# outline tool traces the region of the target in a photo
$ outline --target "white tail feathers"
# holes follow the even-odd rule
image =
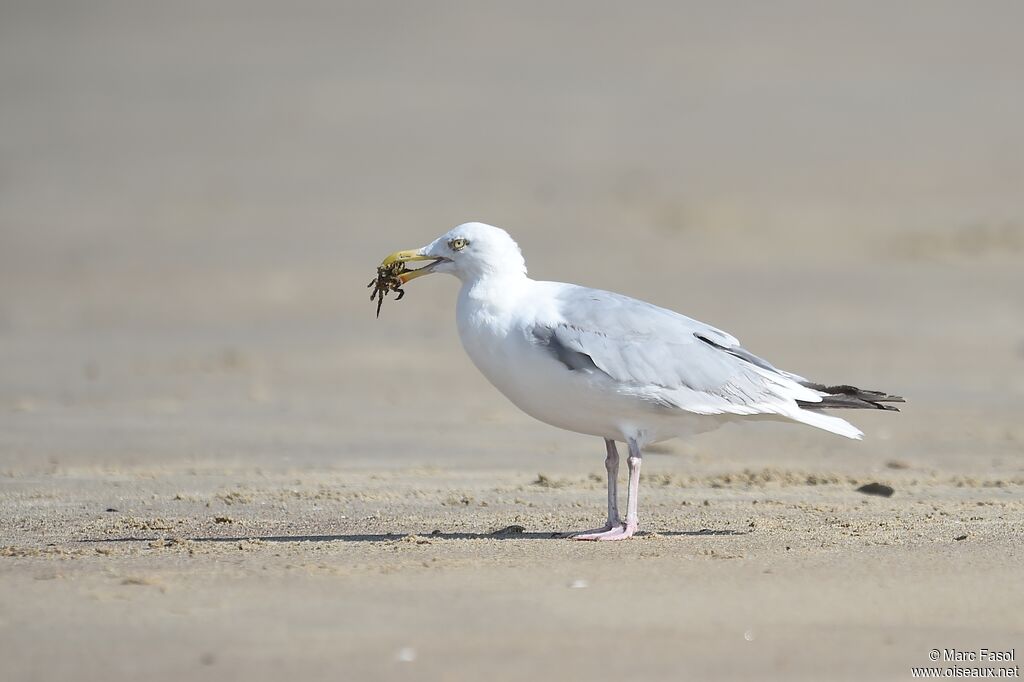
[[[863,432],[845,420],[818,412],[797,409],[785,415],[799,422],[849,438],[859,440],[863,439]]]

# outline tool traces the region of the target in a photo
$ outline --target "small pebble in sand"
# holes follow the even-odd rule
[[[589,586],[586,580],[580,579],[576,579],[570,583],[569,587],[572,589],[583,589]]]
[[[745,640],[749,642],[754,640],[755,636],[753,630],[748,629],[744,632],[743,636]]]
[[[417,657],[417,653],[415,649],[411,647],[404,647],[399,650],[395,658],[400,662],[410,663],[415,661]]]
[[[894,489],[890,486],[874,482],[863,485],[856,489],[856,491],[861,493],[886,497],[891,497],[894,493]]]
[[[510,525],[506,527],[492,532],[491,535],[496,536],[502,536],[523,534],[526,529],[520,525]]]

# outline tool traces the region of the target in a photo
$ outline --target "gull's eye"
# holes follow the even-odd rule
[[[456,238],[449,241],[448,244],[449,248],[454,251],[460,251],[469,245],[469,240],[462,238]]]

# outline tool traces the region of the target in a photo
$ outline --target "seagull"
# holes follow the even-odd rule
[[[778,368],[743,348],[733,335],[675,312],[619,294],[566,283],[530,280],[520,248],[506,231],[477,221],[457,226],[422,248],[395,252],[383,260],[381,268],[395,273],[401,284],[432,273],[450,273],[461,281],[455,314],[461,343],[478,370],[506,397],[528,415],[559,428],[605,439],[607,483],[607,523],[601,528],[570,535],[575,540],[607,541],[631,538],[639,529],[638,496],[643,449],[652,443],[707,432],[729,423],[760,420],[797,422],[853,439],[862,439],[862,432],[845,420],[821,412],[827,408],[898,410],[887,403],[904,402],[902,397],[845,385],[822,385]],[[617,441],[627,445],[628,484],[625,520],[619,514],[617,487],[619,460]],[[410,270],[406,263],[429,261],[425,266]]]

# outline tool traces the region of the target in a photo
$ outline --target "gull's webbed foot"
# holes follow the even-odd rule
[[[586,531],[582,533],[571,536],[571,539],[582,541],[611,541],[622,540],[630,538],[635,534],[638,528],[638,523],[628,523],[607,524],[604,529],[596,531]]]

